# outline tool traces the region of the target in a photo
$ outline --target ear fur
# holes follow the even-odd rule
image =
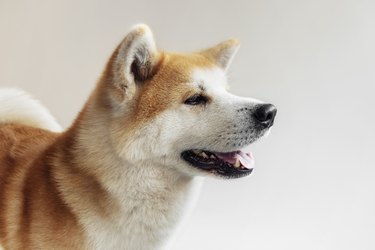
[[[159,60],[159,53],[156,47],[152,32],[148,26],[144,24],[140,24],[133,27],[117,48],[112,66],[112,73],[115,79],[114,79],[117,84],[123,85],[122,88],[126,88],[130,85],[145,81],[151,77],[155,73],[154,70]]]
[[[229,40],[222,42],[211,48],[201,51],[200,53],[206,57],[213,61],[220,67],[225,70],[228,68],[234,56],[238,50],[240,44],[238,39],[230,39]]]

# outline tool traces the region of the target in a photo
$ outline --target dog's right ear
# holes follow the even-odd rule
[[[211,48],[201,51],[200,53],[206,57],[210,59],[218,66],[225,70],[227,70],[240,45],[239,41],[236,39],[229,39]]]
[[[124,92],[122,96],[128,96],[134,93],[137,84],[141,84],[150,78],[155,74],[156,68],[160,60],[160,54],[156,47],[152,32],[148,26],[143,24],[134,26],[117,48],[113,54],[107,67],[106,75],[111,77],[110,78],[111,83],[119,90]]]

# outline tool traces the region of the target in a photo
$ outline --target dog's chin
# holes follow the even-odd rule
[[[234,151],[230,152],[216,152],[205,150],[194,149],[192,150],[186,150],[181,153],[181,158],[191,166],[203,172],[201,173],[207,175],[212,175],[223,178],[230,179],[239,178],[247,176],[252,173],[254,164],[254,160],[251,152],[246,152],[239,150]]]

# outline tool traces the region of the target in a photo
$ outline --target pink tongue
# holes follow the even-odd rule
[[[221,159],[231,164],[235,164],[236,160],[239,159],[239,160],[244,167],[249,169],[253,168],[254,163],[254,159],[252,153],[250,152],[246,153],[242,151],[234,151],[236,152],[224,153],[215,153],[216,156]]]
[[[246,168],[250,169],[254,167],[254,160],[253,156],[251,152],[245,153],[241,151],[240,151],[238,155],[240,161],[242,165]]]

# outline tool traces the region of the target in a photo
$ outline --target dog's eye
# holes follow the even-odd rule
[[[208,98],[207,97],[200,94],[196,94],[192,96],[185,100],[184,104],[189,105],[197,105],[206,104],[208,102]]]

